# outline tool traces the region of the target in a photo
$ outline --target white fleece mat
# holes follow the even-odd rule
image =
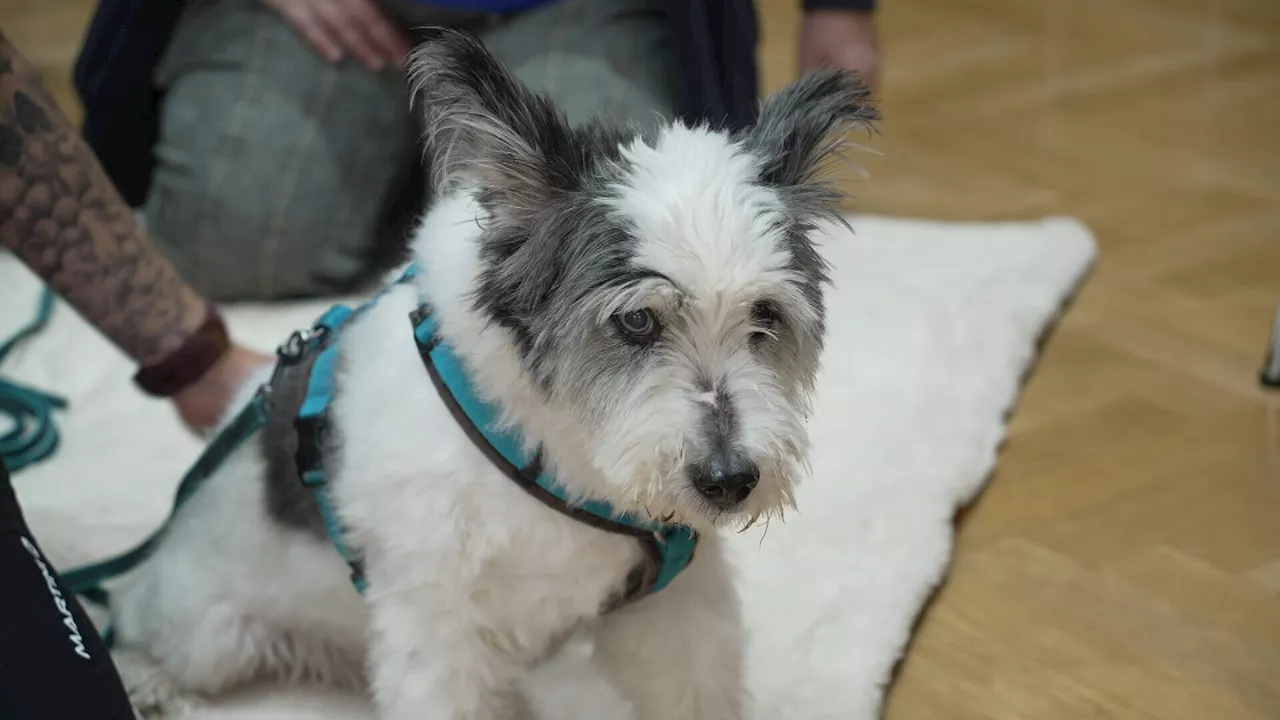
[[[1022,376],[1034,362],[1036,344],[1093,260],[1096,247],[1088,230],[1067,218],[1023,223],[953,224],[855,216],[856,236],[836,229],[823,244],[836,270],[830,301],[830,346],[812,425],[814,475],[798,493],[799,512],[772,526],[763,542],[755,529],[732,540],[749,630],[749,685],[755,697],[754,719],[861,720],[879,717],[885,685],[925,601],[945,574],[953,543],[952,513],[979,491],[992,468]],[[129,363],[67,307],[60,304],[49,329],[16,352],[0,373],[68,396],[71,408],[57,417],[64,441],[56,457],[14,478],[29,521],[48,555],[63,568],[129,547],[159,523],[169,508],[173,486],[200,448],[165,403],[147,400],[131,388]],[[625,718],[630,713],[573,653],[540,674],[536,692],[543,720]],[[200,713],[203,718],[331,719],[372,717],[363,700],[311,690],[254,694]],[[228,308],[233,333],[250,343],[270,350],[294,328],[308,325],[329,302],[311,302],[284,306]],[[28,320],[34,311],[39,285],[13,257],[0,255],[0,338]]]

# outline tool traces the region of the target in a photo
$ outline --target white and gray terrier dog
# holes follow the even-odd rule
[[[229,458],[176,515],[157,552],[112,593],[118,664],[138,707],[159,714],[262,678],[335,684],[368,690],[381,720],[506,720],[532,716],[518,688],[522,677],[574,632],[591,633],[597,664],[644,720],[742,720],[748,701],[743,675],[744,626],[718,530],[736,529],[789,507],[807,461],[806,421],[824,339],[824,291],[829,272],[812,236],[819,221],[838,217],[841,194],[819,174],[848,129],[876,119],[863,83],[836,70],[812,73],[764,101],[757,124],[736,134],[666,120],[652,131],[594,123],[571,128],[549,100],[526,89],[472,37],[441,29],[413,52],[410,74],[426,119],[437,199],[418,225],[410,250],[421,271],[411,282],[396,286],[344,329],[327,464],[335,510],[366,566],[367,592],[353,590],[347,566],[324,533],[312,495],[279,464],[272,422]],[[693,562],[663,590],[612,612],[601,612],[642,558],[639,544],[548,508],[498,470],[460,427],[426,374],[406,318],[425,298],[477,390],[530,442],[540,445],[559,482],[572,495],[696,529],[701,538]],[[268,378],[266,373],[245,387],[244,398]]]

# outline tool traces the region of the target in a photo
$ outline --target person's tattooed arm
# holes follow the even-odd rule
[[[0,244],[12,251],[125,353],[144,365],[168,355],[203,323],[205,303],[182,279],[159,251],[151,245],[94,155],[42,84],[39,74],[0,31]]]
[[[163,255],[150,242],[92,152],[45,89],[38,74],[0,30],[0,246],[7,247],[114,344],[143,367],[175,358],[186,363],[182,350],[210,316],[204,299],[187,285]],[[270,362],[271,357],[232,343],[200,374],[171,395],[179,414],[190,429],[202,431],[215,424],[241,385],[258,367]]]

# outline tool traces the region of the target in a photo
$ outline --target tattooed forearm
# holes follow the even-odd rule
[[[156,360],[178,347],[203,319],[203,302],[149,241],[91,151],[45,89],[37,73],[0,32],[0,240],[122,350],[143,365]]]

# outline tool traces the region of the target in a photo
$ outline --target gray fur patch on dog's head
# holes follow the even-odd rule
[[[492,221],[485,231],[482,259],[486,262],[475,299],[480,311],[515,334],[527,366],[544,388],[553,382],[547,359],[559,336],[571,326],[575,307],[594,292],[631,283],[636,270],[629,263],[636,239],[597,202],[618,174],[621,148],[634,132],[598,122],[574,129],[547,97],[529,92],[475,39],[461,32],[440,30],[413,52],[410,75],[427,117],[427,145],[438,188],[444,191],[458,184],[474,185]]]

